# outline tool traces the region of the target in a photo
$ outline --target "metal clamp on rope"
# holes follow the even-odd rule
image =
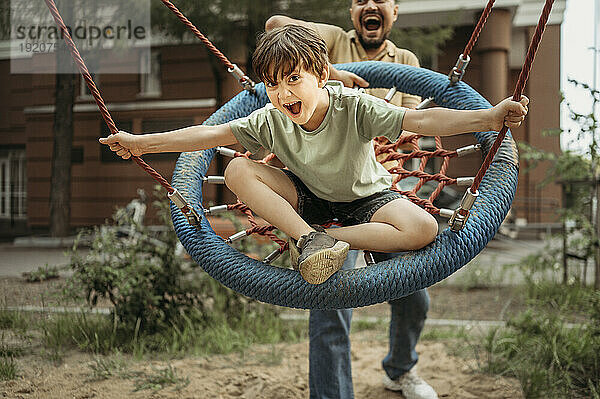
[[[264,258],[263,262],[267,264],[269,264],[278,258],[281,254],[280,250],[278,249],[276,249]]]
[[[452,216],[449,221],[449,224],[452,231],[457,232],[463,228],[467,221],[469,217],[471,209],[475,201],[479,195],[479,192],[475,193],[476,194],[471,193],[471,188],[468,188],[463,197],[460,204],[459,208],[455,210]]]
[[[365,262],[367,266],[374,265],[376,262],[372,253],[373,252],[368,251],[364,251],[364,256]]]
[[[235,157],[236,151],[232,149],[225,147],[217,147],[216,149],[219,153],[219,154],[230,157]]]
[[[193,207],[191,207],[181,194],[180,194],[176,188],[172,193],[167,194],[168,198],[179,208],[187,219],[190,225],[195,227],[199,227],[201,219],[200,215],[196,211]]]
[[[242,230],[232,235],[225,240],[228,244],[230,244],[235,241],[239,240],[247,236],[247,234],[246,230]]]
[[[243,88],[243,89],[247,91],[254,92],[255,88],[255,84],[239,67],[235,64],[233,64],[233,68],[228,68],[228,72],[233,74]]]
[[[481,144],[473,144],[475,145],[471,145],[464,147],[460,148],[456,150],[458,158],[459,157],[460,157],[475,153],[476,152],[481,150]]]
[[[419,110],[429,108],[433,106],[434,102],[434,98],[432,97],[428,97],[419,104],[417,105],[415,109]]]
[[[450,209],[445,208],[441,208],[440,211],[439,215],[442,217],[447,218],[449,219],[453,217],[455,211]]]
[[[202,177],[202,180],[207,183],[218,184],[225,184],[225,177],[223,176],[204,176],[206,177]]]
[[[456,179],[456,182],[457,186],[470,186],[473,184],[475,177],[460,177]]]
[[[216,206],[211,206],[210,208],[206,209],[204,209],[204,214],[207,215],[212,215],[224,212],[228,210],[228,206],[226,205],[220,205]]]
[[[470,61],[470,56],[466,56],[466,60],[463,56],[463,54],[460,54],[455,66],[450,72],[448,76],[452,85],[457,83],[457,82],[461,81],[465,73],[467,67]]]
[[[392,99],[394,95],[395,95],[397,91],[397,87],[396,86],[392,86],[387,93],[384,98],[385,101],[389,103]]]

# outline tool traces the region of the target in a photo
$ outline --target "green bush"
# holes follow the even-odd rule
[[[526,398],[600,398],[600,292],[576,287],[556,286],[556,290],[549,289],[546,283],[543,287],[529,288],[529,293],[536,295],[530,298],[529,309],[510,321],[506,329],[497,329],[489,333],[484,344],[488,356],[487,371],[498,374],[514,376],[520,380]],[[570,324],[566,322],[573,312],[582,312],[588,316],[582,323]]]
[[[112,222],[83,233],[79,237],[92,236],[88,255],[82,255],[76,250],[82,241],[78,239],[73,251],[70,264],[73,274],[67,281],[65,292],[72,297],[84,297],[91,307],[97,306],[99,298],[108,299],[114,308],[120,326],[130,331],[136,330],[152,333],[171,326],[185,324],[185,318],[200,322],[210,322],[216,312],[227,314],[229,320],[234,320],[249,312],[248,307],[254,306],[251,302],[207,278],[176,252],[177,239],[171,224],[168,201],[163,193],[155,192],[153,204],[164,228],[151,230],[135,220],[126,208],[116,209]]]

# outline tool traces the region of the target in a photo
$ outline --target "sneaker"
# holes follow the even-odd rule
[[[341,268],[347,255],[350,245],[346,242],[337,240],[323,232],[313,231],[306,235],[301,236],[296,244],[300,255],[297,259],[298,269],[306,282],[313,284],[320,284],[325,281]],[[291,258],[293,259],[292,252],[295,250],[291,249]]]
[[[288,246],[290,254],[290,259],[291,265],[294,270],[299,270],[298,261],[299,256],[300,258],[300,249],[298,248],[297,241],[290,237],[288,240]],[[316,231],[325,233],[325,229],[321,226],[317,224],[312,224],[311,227],[313,227]]]
[[[401,392],[406,399],[438,399],[438,396],[434,389],[417,374],[415,368],[413,368],[408,372],[394,380],[390,379],[387,374],[384,373],[383,384],[386,389],[393,391]]]

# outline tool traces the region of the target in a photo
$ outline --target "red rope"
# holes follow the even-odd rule
[[[491,12],[495,0],[489,0],[486,7],[482,13],[478,22],[462,54],[464,59],[468,57],[478,38]]]
[[[234,66],[224,54],[214,46],[212,42],[197,29],[179,10],[179,9],[168,0],[161,0],[189,29],[193,32],[196,37],[200,39],[211,52],[230,70],[234,68]]]
[[[543,10],[527,53],[526,58],[515,88],[513,96],[513,101],[520,101],[522,94],[535,58],[536,53],[547,23],[552,7],[554,0],[546,0]],[[471,187],[471,192],[476,193],[487,170],[490,166],[492,161],[507,133],[508,129],[506,126],[503,126],[477,174]]]
[[[64,39],[72,55],[73,59],[77,65],[88,87],[96,102],[100,112],[112,135],[118,133],[118,130],[88,70],[70,35],[68,30],[53,0],[45,0],[46,3],[56,23],[61,30]],[[174,188],[157,172],[139,157],[132,155],[132,159],[150,175],[170,193],[174,192]]]

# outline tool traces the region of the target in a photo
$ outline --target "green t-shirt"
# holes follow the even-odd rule
[[[329,93],[329,108],[321,125],[315,131],[307,131],[279,111],[270,103],[246,117],[230,122],[230,126],[237,141],[254,154],[262,147],[274,153],[287,168],[302,180],[307,187],[318,197],[333,202],[347,202],[366,197],[390,187],[393,178],[376,159],[372,142],[373,137],[384,136],[394,142],[400,135],[405,109],[389,104],[382,100],[356,90],[343,87],[342,82],[330,81],[325,86]]]

